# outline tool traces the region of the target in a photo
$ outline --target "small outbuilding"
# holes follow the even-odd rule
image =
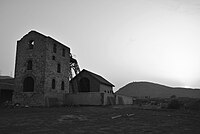
[[[101,76],[97,74],[91,72],[87,70],[83,69],[81,72],[72,79],[70,81],[70,90],[69,94],[66,95],[66,103],[72,105],[104,105],[115,104],[115,97],[113,91],[113,89],[114,85]]]
[[[70,85],[70,93],[87,92],[95,92],[104,93],[113,94],[113,87],[115,86],[101,76],[84,69],[81,72],[72,79],[71,78]]]

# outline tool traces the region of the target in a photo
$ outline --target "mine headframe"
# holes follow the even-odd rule
[[[72,57],[72,54],[70,54],[70,68],[69,75],[69,79],[70,81],[73,77],[73,74],[77,75],[80,71],[80,70],[77,60]],[[74,70],[74,74],[73,72]]]

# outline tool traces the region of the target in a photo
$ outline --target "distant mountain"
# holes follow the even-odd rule
[[[176,95],[178,97],[185,97],[196,98],[200,98],[200,91],[199,89],[183,88],[175,88],[162,85],[154,83],[148,82],[132,82],[119,89],[116,93],[117,94],[125,95],[128,96],[144,98],[147,97],[156,98],[154,97],[168,98],[172,96],[172,95]]]
[[[8,83],[6,84],[14,84],[14,78],[13,78],[9,76],[0,76],[0,84],[4,83],[4,84]]]
[[[12,79],[12,77],[8,76],[0,76],[0,79]]]

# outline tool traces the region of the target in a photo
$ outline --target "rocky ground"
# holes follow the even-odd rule
[[[84,133],[88,134],[101,133],[103,134],[108,133],[122,134],[145,133],[151,133],[153,134],[158,133],[175,134],[179,133],[186,134],[200,134],[200,112],[194,111],[175,110],[171,110],[153,109],[155,110],[137,108],[133,106],[107,106],[105,107],[85,106],[77,107],[65,107],[43,108],[0,108],[0,134],[65,134]]]

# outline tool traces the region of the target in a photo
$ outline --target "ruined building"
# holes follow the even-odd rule
[[[69,81],[70,59],[70,49],[64,45],[50,37],[44,35],[35,31],[31,31],[18,41],[17,42],[16,62],[15,65],[15,90],[13,96],[13,103],[19,103],[23,105],[42,106],[47,106],[53,103],[57,103],[54,105],[62,105],[65,94],[69,92]]]
[[[73,58],[70,52],[70,48],[69,48],[52,38],[44,35],[35,31],[31,31],[20,39],[17,43],[17,47],[15,67],[15,71],[14,90],[12,100],[14,104],[18,103],[24,106],[26,105],[31,106],[42,106],[65,105],[106,105],[115,104],[116,97],[113,92],[114,85],[99,75],[91,72],[84,69],[80,71],[77,60]]]

